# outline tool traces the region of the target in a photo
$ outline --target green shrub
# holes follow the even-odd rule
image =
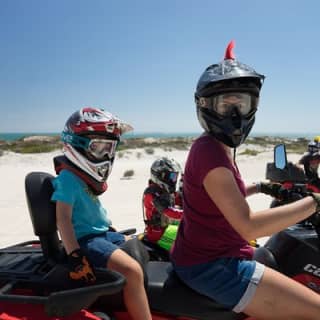
[[[21,146],[15,145],[17,146],[13,145],[12,146],[7,149],[9,150],[18,153],[26,154],[29,153],[44,153],[53,151],[58,149],[56,145],[44,144],[27,144],[25,145],[19,145]]]
[[[131,178],[134,174],[134,170],[130,169],[132,170],[126,170],[123,175],[123,178]]]
[[[155,152],[153,148],[146,148],[144,149],[146,153],[150,155],[154,154],[154,152]]]
[[[260,153],[259,152],[259,151],[252,149],[245,149],[244,151],[239,154],[242,155],[255,156]]]

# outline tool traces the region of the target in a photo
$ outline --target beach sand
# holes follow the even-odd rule
[[[133,149],[124,151],[121,158],[116,158],[112,173],[108,180],[109,189],[100,198],[113,224],[118,230],[135,227],[138,232],[142,232],[144,227],[142,215],[142,195],[149,178],[150,166],[155,159],[161,156],[166,156],[177,161],[184,167],[188,151],[167,151],[155,148],[153,154],[147,154],[144,149]],[[0,205],[1,220],[0,247],[7,246],[37,238],[34,234],[25,197],[24,180],[26,175],[33,171],[47,172],[55,175],[53,164],[53,157],[62,153],[58,150],[54,152],[38,154],[21,154],[6,152],[0,157],[0,188],[1,192]],[[273,162],[273,152],[271,147],[255,156],[239,155],[247,146],[241,146],[238,151],[237,160],[238,166],[246,183],[250,183],[265,180],[265,174],[266,162]],[[254,212],[268,207],[271,201],[270,197],[259,193],[248,198],[249,203]],[[133,169],[134,173],[130,179],[123,177],[125,171]],[[290,155],[290,160],[295,161],[299,158],[299,155]]]

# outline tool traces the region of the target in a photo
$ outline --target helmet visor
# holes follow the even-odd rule
[[[177,181],[178,175],[178,173],[176,172],[172,172],[166,171],[168,172],[164,172],[163,175],[162,180],[166,182],[171,185],[175,185]]]
[[[97,159],[100,160],[107,158],[110,159],[114,156],[116,149],[117,144],[118,142],[117,140],[101,139],[91,139],[88,145],[87,149],[89,153]]]
[[[199,103],[201,107],[207,108],[213,111],[222,117],[226,117],[231,115],[237,109],[237,113],[244,117],[247,116],[253,112],[256,111],[258,103],[258,98],[248,93],[233,92],[229,92],[209,97],[201,97]]]

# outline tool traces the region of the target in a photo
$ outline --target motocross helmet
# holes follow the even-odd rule
[[[318,154],[319,150],[319,146],[317,142],[314,140],[315,141],[310,141],[308,144],[308,151],[311,155],[315,155]]]
[[[320,136],[315,136],[314,139],[315,144],[316,143],[319,150],[320,150]]]
[[[181,170],[180,166],[175,160],[166,158],[165,156],[154,161],[151,167],[151,178],[150,176],[151,181],[159,186],[163,189],[170,193],[175,192],[179,173]]]
[[[227,47],[224,60],[217,64],[210,65],[201,76],[197,84],[195,95],[195,100],[197,111],[198,120],[205,131],[220,141],[229,146],[234,148],[243,143],[251,130],[255,120],[255,114],[258,104],[260,91],[265,77],[257,72],[251,67],[236,60],[232,51],[235,43],[232,40]]]
[[[67,159],[73,163],[76,167],[85,172],[97,181],[101,183],[105,182],[111,171],[115,155],[116,148],[120,140],[120,135],[133,129],[130,125],[124,123],[119,119],[110,113],[98,108],[90,107],[84,107],[70,116],[65,125],[61,138],[64,143],[63,152]]]

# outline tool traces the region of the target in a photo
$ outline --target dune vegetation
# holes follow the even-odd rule
[[[50,152],[62,148],[62,143],[59,136],[31,136],[12,141],[0,141],[0,156],[5,151],[9,151],[19,153],[39,153]],[[156,148],[161,148],[166,151],[179,150],[188,150],[192,142],[196,138],[192,137],[177,137],[173,138],[135,138],[123,139],[118,147],[118,151],[122,151],[130,149],[136,149],[143,148],[147,154],[152,154],[155,147]],[[301,138],[293,139],[268,136],[262,136],[260,137],[248,137],[245,144],[244,149],[241,153],[253,156],[257,154],[265,148],[269,148],[281,143],[286,143],[287,153],[302,153],[306,151],[309,140],[305,138]],[[260,148],[255,148],[256,145]]]

